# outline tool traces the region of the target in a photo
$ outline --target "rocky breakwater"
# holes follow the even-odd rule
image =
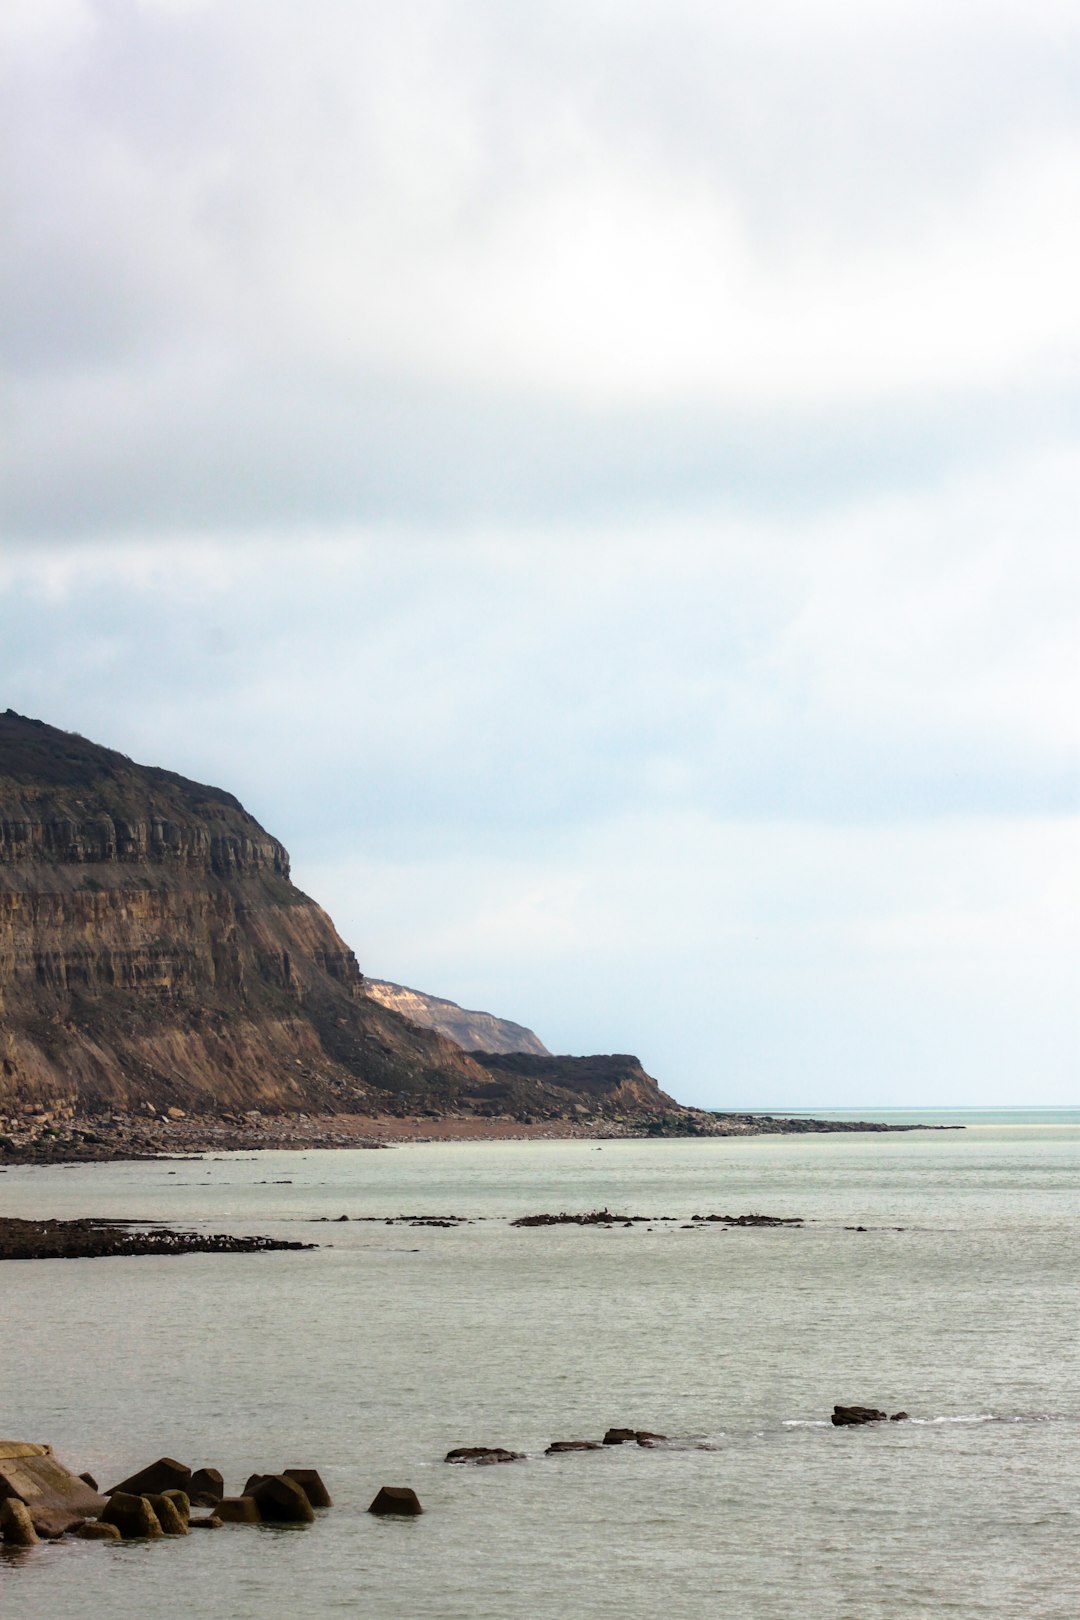
[[[242,1494],[226,1496],[222,1476],[215,1468],[192,1468],[165,1456],[101,1493],[89,1474],[76,1475],[56,1459],[50,1446],[0,1440],[0,1541],[23,1548],[68,1534],[89,1540],[150,1540],[187,1535],[191,1529],[219,1529],[225,1524],[305,1524],[314,1522],[317,1510],[331,1507],[331,1497],[317,1471],[309,1467],[284,1469],[280,1473],[250,1475]],[[192,1505],[211,1510],[199,1518],[192,1515]]]

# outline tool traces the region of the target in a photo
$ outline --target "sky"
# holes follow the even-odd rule
[[[366,971],[516,1019],[559,1052],[632,1051],[680,1101],[723,1108],[1080,1104],[1080,298],[1080,14],[1072,0],[707,0],[319,0],[3,0],[0,35],[0,703],[232,791],[291,851],[295,879],[327,908]]]

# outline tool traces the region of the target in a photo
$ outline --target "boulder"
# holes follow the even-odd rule
[[[444,1460],[449,1463],[462,1464],[485,1465],[523,1460],[523,1454],[502,1448],[474,1447],[462,1447],[453,1449],[447,1453]]]
[[[405,1487],[381,1487],[368,1510],[371,1514],[413,1516],[418,1515],[424,1511],[413,1489]]]
[[[604,1446],[627,1444],[633,1444],[637,1442],[637,1431],[624,1428],[610,1428],[605,1434],[602,1442]]]
[[[252,1473],[248,1478],[244,1486],[242,1494],[247,1495],[252,1495],[256,1487],[272,1476],[262,1473]]]
[[[27,1547],[37,1544],[39,1539],[26,1504],[16,1497],[9,1497],[0,1502],[0,1537],[5,1545]]]
[[[101,1522],[117,1525],[122,1539],[161,1538],[164,1533],[155,1511],[146,1497],[132,1493],[114,1490],[100,1516]]]
[[[169,1457],[163,1457],[107,1490],[105,1494],[111,1496],[118,1492],[139,1496],[146,1494],[159,1494],[170,1489],[179,1489],[187,1492],[190,1484],[191,1469]]]
[[[258,1524],[263,1521],[259,1508],[253,1497],[242,1495],[234,1497],[225,1497],[215,1506],[214,1515],[223,1523]]]
[[[662,1434],[645,1431],[636,1431],[635,1439],[639,1446],[647,1447],[666,1442],[668,1437]]]
[[[169,1536],[186,1535],[188,1530],[189,1504],[186,1495],[181,1492],[171,1493],[149,1494],[143,1498],[154,1511],[164,1535]],[[182,1512],[175,1498],[179,1496],[184,1506]]]
[[[211,1505],[221,1500],[224,1495],[224,1484],[222,1475],[217,1469],[203,1467],[194,1471],[186,1488],[191,1501],[203,1505]]]
[[[314,1512],[304,1491],[299,1484],[283,1475],[272,1475],[265,1478],[247,1494],[253,1498],[264,1521],[270,1523],[309,1523],[314,1521]]]
[[[303,1490],[313,1508],[328,1508],[332,1506],[332,1500],[318,1472],[309,1468],[286,1468],[283,1472],[284,1477],[297,1483]]]
[[[122,1539],[120,1528],[114,1523],[99,1520],[86,1521],[72,1532],[78,1539],[106,1541],[118,1541]]]
[[[846,1406],[836,1405],[833,1410],[831,1421],[834,1426],[852,1426],[887,1421],[889,1416],[885,1411],[863,1406]]]
[[[554,1455],[566,1453],[596,1450],[602,1450],[601,1442],[579,1440],[552,1442],[546,1449],[545,1455]]]
[[[220,1515],[216,1513],[198,1518],[189,1519],[189,1529],[217,1529],[223,1527],[224,1521]]]
[[[890,1422],[896,1422],[909,1421],[909,1414],[905,1411],[900,1411],[891,1415]]]

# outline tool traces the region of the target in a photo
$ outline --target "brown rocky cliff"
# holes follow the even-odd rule
[[[364,995],[358,964],[323,910],[290,883],[288,853],[228,793],[188,781],[10,712],[0,716],[0,1106],[72,1106],[82,1113],[104,1107],[179,1106],[187,1110],[356,1108],[364,1111],[432,1098],[448,1100],[478,1079],[478,1071],[456,1046],[378,1006]]]
[[[550,1116],[583,1107],[598,1114],[675,1107],[632,1059],[551,1059],[534,1053],[481,1062],[436,1030],[420,1027],[368,995],[354,956],[322,909],[292,884],[286,850],[228,793],[155,768],[10,711],[0,715],[0,1115],[42,1107],[84,1113],[149,1106],[205,1113],[242,1110],[368,1113],[465,1110]]]

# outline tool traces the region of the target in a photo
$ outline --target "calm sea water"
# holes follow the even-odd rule
[[[1080,1603],[1080,1111],[963,1115],[964,1132],[625,1143],[461,1144],[0,1173],[0,1212],[26,1216],[117,1215],[312,1238],[326,1245],[313,1253],[6,1264],[0,1272],[0,1434],[52,1442],[63,1459],[108,1483],[162,1453],[220,1467],[234,1490],[252,1469],[318,1465],[337,1506],[305,1530],[232,1529],[166,1544],[63,1544],[0,1557],[0,1614],[7,1620],[155,1620],[175,1612],[224,1620],[370,1615],[375,1620],[634,1620],[976,1617],[1074,1620]],[[807,1217],[805,1230],[510,1228],[516,1213],[601,1207],[658,1215],[748,1211]],[[550,1439],[599,1437],[609,1424],[649,1428],[715,1449],[620,1449],[545,1460]],[[381,1483],[413,1484],[428,1511],[417,1521],[377,1521],[363,1511]],[[914,1423],[836,1431],[826,1421],[835,1401],[908,1409]],[[469,1471],[440,1461],[450,1445],[501,1444],[530,1454],[522,1464]],[[355,1216],[415,1213],[472,1215],[474,1224],[444,1231],[357,1221]],[[348,1212],[350,1223],[306,1224]]]

